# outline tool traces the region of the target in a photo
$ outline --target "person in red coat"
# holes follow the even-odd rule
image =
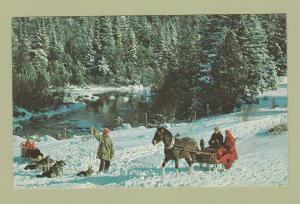
[[[43,154],[40,151],[36,146],[35,144],[31,138],[27,139],[25,143],[25,147],[27,151],[28,156],[35,159],[41,159],[43,158]]]
[[[233,162],[238,159],[238,157],[235,146],[235,140],[232,134],[229,130],[225,130],[225,140],[223,145],[218,151],[219,160],[223,163],[226,169],[230,169],[230,166],[231,168]]]

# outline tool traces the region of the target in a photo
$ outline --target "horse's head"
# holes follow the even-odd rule
[[[161,141],[162,141],[163,137],[163,134],[165,130],[163,127],[157,127],[157,129],[154,135],[154,138],[152,140],[152,144],[155,145]]]

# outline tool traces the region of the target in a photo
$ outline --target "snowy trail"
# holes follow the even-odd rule
[[[238,117],[238,113],[234,113],[196,120],[192,123],[178,124],[168,129],[174,134],[178,133],[182,136],[192,136],[198,143],[201,137],[207,143],[212,133],[213,127],[219,126],[224,134],[224,129],[230,129],[237,139],[237,150],[239,158],[233,165],[230,170],[224,170],[220,167],[210,170],[197,164],[193,165],[193,175],[188,175],[188,167],[184,160],[179,161],[179,177],[175,176],[174,160],[168,163],[165,177],[161,176],[161,165],[164,158],[162,142],[154,147],[151,142],[156,128],[134,128],[126,130],[112,131],[112,139],[116,150],[116,154],[112,161],[110,170],[106,173],[98,173],[99,161],[96,157],[98,142],[94,139],[82,141],[80,137],[60,141],[52,140],[36,143],[40,150],[45,154],[56,160],[65,160],[67,164],[62,177],[54,178],[36,178],[36,174],[42,174],[33,170],[23,170],[27,163],[20,157],[19,144],[23,139],[14,135],[13,157],[14,181],[15,188],[102,188],[121,187],[125,188],[188,187],[249,186],[279,186],[288,184],[288,135],[287,131],[279,135],[267,135],[267,130],[287,119],[287,84],[280,84],[279,90],[266,93],[262,96],[258,110],[249,121],[243,121]],[[84,178],[75,176],[79,171],[86,170],[90,164],[95,171],[91,177]],[[270,109],[272,96],[278,99],[279,108]],[[268,101],[262,100],[264,95],[270,97]]]

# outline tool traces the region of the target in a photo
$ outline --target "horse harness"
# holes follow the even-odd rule
[[[169,146],[165,148],[168,149],[169,149],[169,150],[173,148],[175,144],[175,138],[176,137],[172,136],[172,140]]]
[[[178,150],[182,152],[184,151],[192,153],[199,154],[209,155],[211,156],[210,159],[210,164],[213,161],[217,160],[217,153],[212,153],[200,151],[190,150],[184,149],[183,145],[181,144],[182,145],[177,145],[175,144],[176,140],[177,139],[173,136],[172,135],[172,140],[169,146],[165,147],[166,149],[170,150],[174,148],[174,150]],[[178,141],[181,143],[181,142],[179,139]]]
[[[186,151],[185,150],[183,147],[183,145],[175,145],[176,139],[173,135],[172,137],[172,140],[169,146],[165,148],[169,150],[170,150],[175,147],[176,148],[180,150]],[[181,142],[179,139],[178,141],[181,143]]]

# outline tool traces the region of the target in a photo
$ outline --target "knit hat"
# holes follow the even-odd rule
[[[104,129],[103,130],[103,134],[107,134],[111,131],[110,130],[106,128]]]

